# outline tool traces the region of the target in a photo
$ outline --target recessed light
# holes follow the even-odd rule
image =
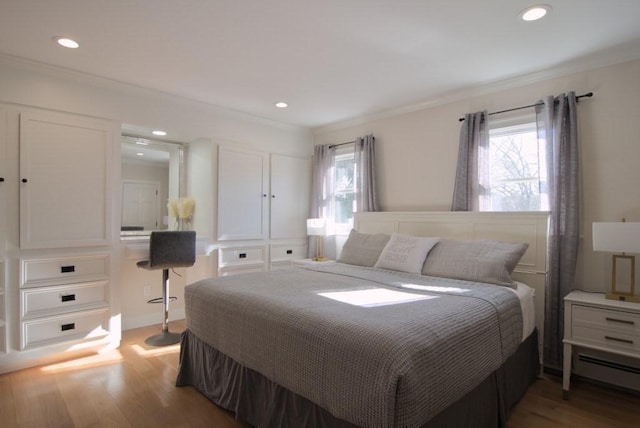
[[[136,155],[139,156],[144,156],[144,153],[140,152],[137,152]]]
[[[551,10],[551,6],[545,4],[541,5],[536,5],[528,8],[521,12],[520,15],[521,19],[525,21],[535,21],[540,19],[546,15]]]
[[[278,102],[274,104],[276,105],[275,106],[279,108],[284,108],[288,107],[288,104],[284,102]]]
[[[63,37],[54,37],[54,41],[55,41],[60,45],[64,47],[74,49],[79,47],[79,43],[69,38]]]
[[[167,134],[167,132],[160,130],[156,130],[152,131],[152,134],[158,136],[166,136]]]

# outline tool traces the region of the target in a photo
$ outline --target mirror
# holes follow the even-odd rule
[[[147,236],[154,230],[172,229],[176,226],[168,219],[167,200],[181,198],[183,188],[184,160],[186,146],[179,143],[169,142],[143,137],[123,135],[121,149],[122,208],[121,219],[121,237]]]

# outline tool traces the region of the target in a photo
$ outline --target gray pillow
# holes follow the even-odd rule
[[[427,238],[404,235],[393,233],[389,241],[386,245],[374,267],[379,268],[395,270],[404,272],[420,274],[425,260],[429,252],[439,240],[439,238]]]
[[[422,269],[422,275],[452,278],[515,287],[514,283],[510,275],[528,247],[528,243],[511,243],[487,240],[456,240],[442,239],[430,252],[426,259]]]
[[[361,266],[373,267],[377,261],[390,238],[388,234],[367,234],[358,232],[352,229],[347,240],[344,245],[341,253],[337,261],[342,263]]]

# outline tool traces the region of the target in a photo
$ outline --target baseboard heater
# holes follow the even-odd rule
[[[575,373],[583,377],[588,378],[637,391],[640,391],[640,360],[632,361],[632,359],[613,357],[607,354],[597,355],[582,353],[578,353],[575,370]]]

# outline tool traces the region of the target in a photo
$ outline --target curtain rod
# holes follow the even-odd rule
[[[543,102],[538,102],[540,103],[537,103],[525,106],[517,107],[499,111],[488,113],[488,115],[491,115],[504,113],[518,110],[528,108],[534,107],[539,105],[543,105]],[[576,96],[576,100],[579,100],[580,98],[587,97],[591,97],[594,95],[592,91],[588,93],[582,95]],[[465,119],[466,118],[462,117],[458,119],[461,122],[465,120]]]
[[[342,143],[330,145],[327,147],[331,148],[344,145],[351,144],[355,143],[356,141],[354,140],[352,141],[350,141]]]

